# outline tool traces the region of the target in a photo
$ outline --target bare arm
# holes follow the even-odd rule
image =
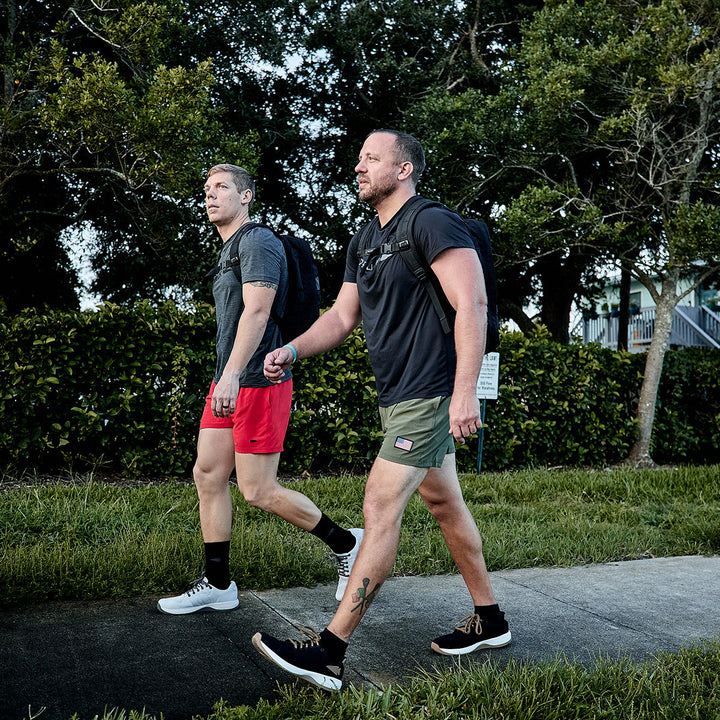
[[[315,323],[304,333],[290,342],[297,352],[298,359],[323,353],[341,344],[352,332],[361,321],[361,313],[357,285],[345,282],[342,286],[333,306],[321,315]],[[285,371],[295,359],[291,348],[283,347],[274,350],[265,357],[264,375],[273,382],[279,382]]]
[[[212,412],[217,416],[228,415],[234,412],[239,388],[239,378],[261,342],[268,322],[277,287],[269,283],[257,282],[243,283],[243,300],[244,308],[239,320],[233,348],[224,369],[222,375],[215,388],[211,403]]]
[[[476,396],[476,388],[485,348],[487,324],[487,300],[482,268],[476,252],[470,248],[450,248],[440,253],[431,266],[439,281],[446,296],[456,312],[454,335],[457,357],[456,376],[450,408],[450,430],[459,444],[464,444],[465,438],[474,433],[482,426],[479,401]]]

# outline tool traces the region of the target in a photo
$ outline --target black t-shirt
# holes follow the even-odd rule
[[[344,281],[357,284],[363,323],[371,365],[374,373],[380,406],[386,407],[407,400],[452,395],[456,366],[456,358],[453,334],[445,335],[426,289],[414,276],[398,253],[380,255],[376,252],[360,262],[357,254],[359,238],[357,233],[351,241],[347,255]],[[454,247],[475,247],[465,225],[458,215],[444,207],[428,207],[419,212],[414,222],[414,236],[419,250],[430,264],[443,250]],[[399,218],[406,208],[402,209],[381,229],[377,217],[372,221],[368,249],[393,241]]]
[[[240,268],[243,282],[270,282],[278,287],[273,307],[284,307],[288,290],[288,277],[287,260],[282,242],[269,228],[257,227],[244,234],[239,243]],[[213,294],[215,302],[217,327],[216,340],[216,366],[214,381],[219,381],[232,350],[235,341],[239,319],[244,309],[242,286],[232,268],[228,267],[217,274],[213,282]],[[282,344],[279,329],[271,313],[260,344],[240,376],[240,387],[266,387],[270,385],[263,372],[264,359],[267,353]],[[219,264],[229,259],[232,237],[223,245],[220,255]],[[283,382],[292,378],[289,369],[283,378]]]

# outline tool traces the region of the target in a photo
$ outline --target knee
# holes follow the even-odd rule
[[[193,478],[198,493],[201,497],[214,494],[225,491],[227,488],[230,472],[224,472],[216,467],[207,466],[198,461],[193,468]]]
[[[399,511],[393,504],[383,500],[366,496],[363,505],[363,512],[365,528],[386,528],[400,525],[402,517],[402,511]]]
[[[462,504],[455,503],[451,498],[443,497],[429,497],[423,496],[422,498],[428,510],[435,519],[440,523],[450,521],[457,517],[462,510]]]
[[[251,506],[267,512],[273,513],[276,505],[276,488],[267,488],[259,486],[248,486],[239,488],[246,502]]]

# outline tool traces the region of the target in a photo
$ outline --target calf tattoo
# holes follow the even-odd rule
[[[370,604],[378,594],[380,587],[380,583],[377,583],[372,591],[368,593],[368,589],[370,582],[370,578],[364,578],[362,582],[363,586],[356,589],[356,590],[352,595],[352,600],[357,604],[352,608],[351,612],[354,612],[359,609],[362,615],[368,608]]]

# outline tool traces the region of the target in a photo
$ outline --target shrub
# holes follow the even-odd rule
[[[206,304],[181,312],[172,302],[156,308],[144,302],[132,308],[106,304],[96,311],[39,313],[32,310],[0,321],[0,465],[7,468],[42,470],[104,468],[130,476],[189,477],[194,456],[198,421],[214,368],[214,309]],[[482,454],[483,469],[496,470],[549,465],[602,466],[624,459],[636,433],[634,417],[645,357],[615,352],[592,345],[554,343],[542,328],[531,337],[505,332],[500,343],[499,400],[487,402]],[[321,356],[299,362],[295,367],[294,410],[281,463],[281,473],[366,472],[379,447],[380,435],[374,383],[361,328],[341,346]],[[720,353],[707,350],[668,351],[659,392],[653,451],[658,461],[720,463]],[[457,450],[460,470],[474,471],[478,458],[478,437]]]

